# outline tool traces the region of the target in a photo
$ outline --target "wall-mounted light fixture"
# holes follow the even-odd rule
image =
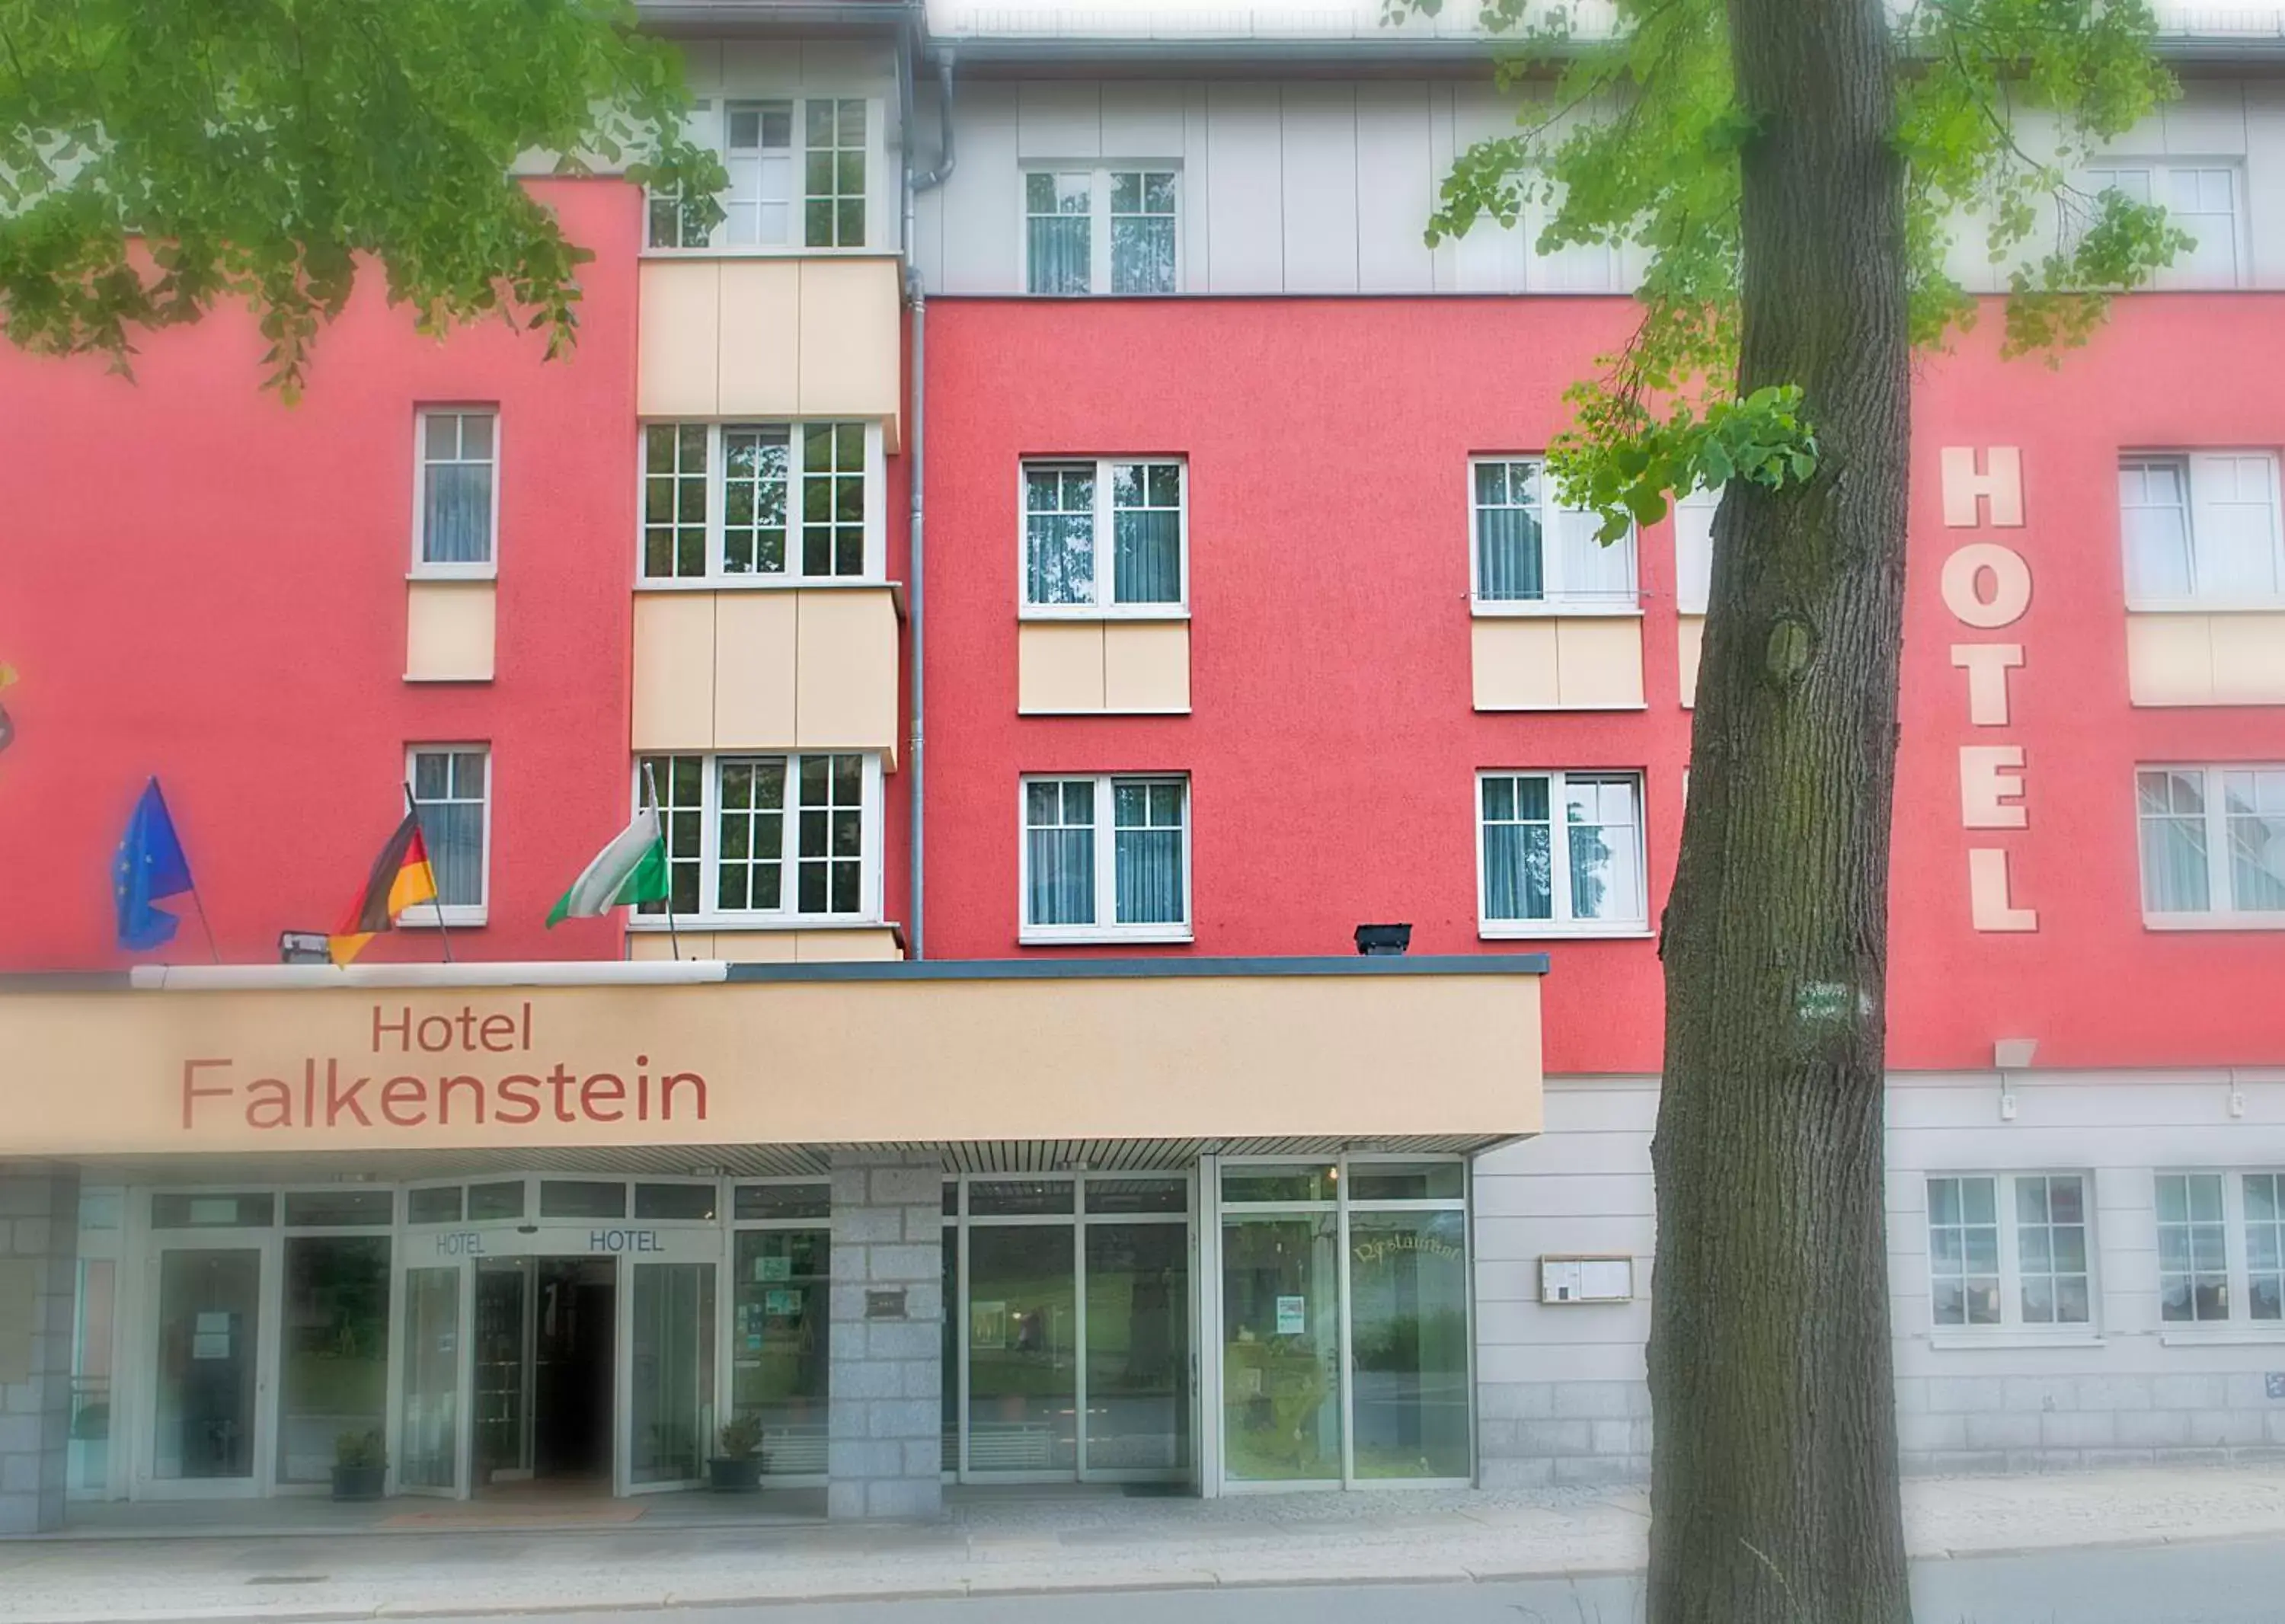
[[[1359,924],[1354,932],[1358,954],[1368,956],[1393,956],[1404,954],[1409,949],[1411,924],[1406,923]]]
[[[2038,1040],[2030,1038],[2007,1038],[1994,1040],[1993,1063],[2000,1076],[1999,1115],[2003,1121],[2014,1121],[2017,1113],[2017,1102],[2010,1082],[2008,1072],[2030,1069],[2038,1048]]]

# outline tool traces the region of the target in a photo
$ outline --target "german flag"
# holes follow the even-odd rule
[[[329,938],[329,953],[334,964],[345,966],[356,958],[374,934],[389,930],[398,915],[412,906],[438,898],[433,871],[416,816],[409,811],[373,866],[366,885]]]

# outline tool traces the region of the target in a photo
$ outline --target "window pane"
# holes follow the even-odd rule
[[[1086,1186],[1085,1204],[1088,1213],[1181,1213],[1188,1210],[1188,1189],[1185,1179],[1174,1177],[1089,1178]]]
[[[1174,187],[1172,172],[1115,172],[1111,177],[1111,292],[1116,294],[1171,294],[1176,288]]]
[[[1438,1161],[1410,1163],[1354,1161],[1349,1165],[1351,1200],[1359,1202],[1459,1198],[1464,1194],[1464,1171],[1459,1161]]]
[[[1222,1173],[1222,1198],[1227,1203],[1332,1201],[1338,1193],[1338,1169],[1328,1164],[1240,1164],[1225,1167]]]
[[[2285,912],[2285,771],[2231,770],[2221,774],[2230,877],[2231,907],[2239,912]]]
[[[1111,468],[1114,537],[1113,601],[1123,604],[1174,604],[1182,600],[1179,464],[1115,464]]]
[[[971,1216],[1001,1216],[1034,1214],[1067,1214],[1074,1212],[1074,1182],[1067,1179],[1012,1180],[975,1178],[969,1185],[969,1212]]]
[[[852,754],[802,757],[800,789],[799,911],[809,914],[850,914],[861,909],[862,847],[862,758]]]
[[[1025,471],[1027,564],[1025,602],[1040,606],[1087,604],[1095,600],[1094,539],[1095,479],[1092,466],[1031,466]]]
[[[1183,838],[1179,787],[1138,781],[1114,781],[1114,853],[1116,903],[1114,919],[1120,924],[1167,924],[1182,922],[1186,916]],[[1171,788],[1177,792],[1170,796],[1160,792]]]
[[[734,1195],[734,1217],[740,1221],[828,1218],[830,1214],[830,1186],[823,1183],[739,1185]]]
[[[407,1192],[407,1222],[416,1225],[461,1221],[463,1192],[460,1186],[416,1188]]]
[[[287,1193],[284,1198],[284,1221],[287,1227],[387,1227],[394,1221],[394,1193],[387,1189],[345,1189],[334,1191]]]
[[[2211,898],[2203,773],[2146,769],[2138,774],[2138,799],[2145,910],[2153,913],[2203,913],[2211,909]]]
[[[1091,205],[1092,177],[1086,173],[1059,174],[1034,172],[1026,176],[1026,236],[1029,292],[1037,294],[1085,294],[1092,289]]]
[[[2175,459],[2127,461],[2121,464],[2119,475],[2121,518],[2130,596],[2145,600],[2187,599],[2192,593],[2185,465]]]
[[[584,1219],[625,1217],[626,1212],[626,1187],[622,1181],[543,1180],[540,1185],[539,1207],[541,1217]]]
[[[485,901],[484,851],[485,789],[482,752],[418,751],[413,757],[415,808],[440,901],[444,906],[479,906]]]
[[[520,1219],[524,1214],[525,1186],[522,1179],[473,1184],[467,1189],[467,1215],[472,1221]]]
[[[2222,1226],[2223,1181],[2220,1173],[2158,1174],[2155,1179],[2161,1319],[2167,1322],[2195,1322],[2228,1319],[2226,1235]]]
[[[1465,1214],[1449,1212],[1355,1213],[1349,1220],[1349,1306],[1355,1472],[1362,1479],[1465,1478],[1471,1466]]]
[[[1641,884],[1639,834],[1636,824],[1637,786],[1631,777],[1572,775],[1566,779],[1566,827],[1573,918],[1627,923],[1647,918]]]
[[[1544,596],[1542,537],[1537,498],[1538,476],[1535,463],[1480,463],[1477,468],[1477,595],[1488,600],[1538,600]]]
[[[1486,918],[1508,922],[1552,919],[1551,829],[1548,816],[1548,780],[1543,777],[1499,777],[1483,779],[1485,889]]]
[[[1933,1321],[1939,1325],[1996,1324],[2002,1321],[1994,1179],[1943,1177],[1928,1181],[1929,1266]]]
[[[718,1190],[713,1184],[637,1183],[634,1193],[634,1216],[638,1219],[672,1220],[710,1220],[717,1217]]]
[[[1036,925],[1084,925],[1095,922],[1094,782],[1090,780],[1035,781],[1026,788],[1026,922]]]

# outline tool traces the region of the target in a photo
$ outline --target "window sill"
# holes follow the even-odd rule
[[[452,905],[439,910],[424,904],[406,910],[395,922],[397,928],[421,930],[460,930],[483,927],[489,922],[486,906]]]
[[[1194,931],[1186,925],[1105,930],[1044,930],[1026,927],[1019,931],[1018,944],[1027,946],[1182,945],[1194,941]]]
[[[1471,596],[1471,616],[1479,618],[1547,618],[1574,617],[1641,618],[1644,613],[1638,599],[1621,601],[1614,600],[1551,599],[1520,600],[1490,600]]]
[[[1192,616],[1187,605],[1082,606],[1025,606],[1018,609],[1018,620],[1025,623],[1083,624],[1139,622],[1186,622]]]
[[[2171,1347],[2285,1345],[2285,1325],[2271,1324],[2258,1330],[2246,1323],[2233,1327],[2218,1327],[2212,1330],[2162,1330],[2158,1338],[2162,1345]]]
[[[900,590],[902,583],[878,577],[823,577],[724,575],[709,577],[662,578],[637,577],[635,591],[641,592]]]
[[[677,247],[646,245],[639,256],[648,260],[789,260],[819,259],[894,261],[900,257],[898,250],[876,246],[810,247],[798,245],[735,245]]]
[[[1944,1330],[1928,1333],[1928,1344],[1932,1350],[1942,1352],[2048,1348],[2085,1348],[2107,1346],[2106,1338],[2078,1328],[2067,1331],[2047,1332],[2020,1329],[1995,1328],[1983,1331]]]
[[[714,914],[674,916],[671,928],[676,931],[766,933],[827,930],[877,930],[892,928],[887,921],[874,915],[780,915],[765,917]],[[664,915],[631,915],[626,922],[628,930],[640,933],[670,934],[670,927]]]
[[[417,564],[407,571],[406,580],[417,583],[495,583],[498,577],[498,567],[496,561],[479,564],[452,565],[434,564]]]
[[[1630,923],[1610,926],[1570,924],[1545,922],[1512,923],[1481,922],[1477,933],[1480,940],[1650,940],[1655,933],[1645,923]]]
[[[2144,914],[2144,929],[2155,932],[2272,931],[2285,930],[2285,913],[2265,913],[2184,914]]]
[[[2198,615],[2268,614],[2285,613],[2285,597],[2254,600],[2127,600],[2126,609],[2129,614]]]

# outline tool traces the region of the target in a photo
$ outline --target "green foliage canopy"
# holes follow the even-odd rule
[[[1626,348],[1568,391],[1576,422],[1551,445],[1550,463],[1567,498],[1600,513],[1606,541],[1663,514],[1669,495],[1742,477],[1777,490],[1810,476],[1818,465],[1813,403],[1787,385],[1736,398],[1740,275],[1739,155],[1755,128],[1737,98],[1723,0],[1614,0],[1615,27],[1589,37],[1565,3],[1489,0],[1486,26],[1514,45],[1498,67],[1502,90],[1526,91],[1517,132],[1476,144],[1456,161],[1427,231],[1430,244],[1464,234],[1483,216],[1512,228],[1528,200],[1545,208],[1539,247],[1629,243],[1647,260],[1638,288],[1642,321]],[[2084,341],[2106,316],[2109,294],[2139,286],[2191,243],[2158,207],[2077,184],[2088,158],[2178,92],[2153,51],[2155,20],[2143,0],[1913,0],[1892,14],[1900,68],[1893,137],[1907,167],[1906,270],[1914,343],[1934,348],[1975,319],[1976,304],[1945,265],[1960,220],[1981,221],[1990,262],[2008,268],[2005,352],[2055,351]],[[1441,0],[1386,0],[1389,16],[1440,11]]]
[[[43,353],[100,352],[124,371],[137,333],[195,320],[223,298],[244,299],[259,313],[270,380],[290,399],[302,385],[318,331],[347,303],[360,255],[384,266],[389,300],[411,306],[424,332],[491,314],[546,333],[551,357],[576,341],[578,265],[589,256],[509,173],[520,153],[553,153],[560,173],[621,166],[632,178],[709,200],[725,181],[718,159],[686,139],[680,59],[668,43],[638,35],[631,0],[0,0],[0,327],[20,347]]]

